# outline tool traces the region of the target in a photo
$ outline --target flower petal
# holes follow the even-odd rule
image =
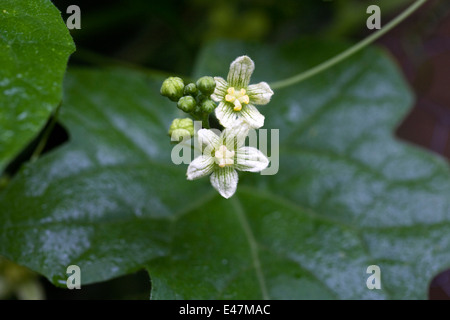
[[[237,118],[230,127],[224,129],[220,137],[224,145],[226,145],[229,150],[235,150],[243,145],[248,134],[251,128],[249,124],[242,118]]]
[[[207,129],[201,129],[197,132],[199,144],[202,146],[208,146],[215,147],[220,141],[220,137],[211,130]]]
[[[224,167],[214,171],[210,177],[211,184],[223,197],[227,199],[231,197],[235,192],[237,188],[238,180],[238,175],[236,171],[231,167]]]
[[[217,102],[218,102],[222,101],[227,93],[228,85],[228,83],[223,78],[219,77],[214,77],[215,83],[216,81],[216,86],[214,91],[212,95],[211,94],[211,99]]]
[[[253,61],[247,56],[240,56],[231,63],[229,73],[227,79],[228,85],[231,87],[235,87],[236,89],[247,88],[250,81],[250,78],[254,70],[255,66]]]
[[[215,110],[215,114],[221,125],[225,127],[225,128],[230,127],[232,126],[235,121],[238,115],[234,112],[232,107],[226,103],[222,102],[220,102],[218,106]]]
[[[260,83],[253,85],[248,86],[247,91],[247,93],[250,99],[250,102],[256,105],[264,105],[268,103],[269,103],[271,98],[274,93],[266,82],[260,82]]]
[[[213,173],[214,165],[214,158],[210,156],[207,156],[203,155],[194,159],[189,165],[187,171],[187,178],[188,180],[192,180],[200,178],[210,174],[212,171]]]
[[[259,128],[263,126],[265,117],[257,110],[257,108],[252,105],[249,104],[242,109],[240,113],[243,119],[253,128]]]
[[[260,151],[253,147],[242,147],[237,150],[236,155],[236,161],[235,168],[241,171],[258,172],[263,170],[268,167],[269,162],[268,158]]]

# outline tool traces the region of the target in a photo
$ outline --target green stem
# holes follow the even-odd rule
[[[270,84],[272,89],[279,89],[298,83],[307,79],[335,65],[364,48],[375,41],[403,21],[428,0],[417,0],[400,14],[386,25],[386,26],[375,32],[358,43],[353,46],[330,59],[304,72],[283,80],[278,81]]]
[[[209,118],[209,113],[205,113],[207,114],[203,114],[201,121],[202,119],[202,127],[206,129],[210,129]]]

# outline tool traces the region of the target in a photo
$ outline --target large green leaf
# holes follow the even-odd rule
[[[59,12],[49,0],[29,0],[25,1],[9,0],[2,0],[0,4],[0,165],[0,172],[36,135],[44,126],[51,113],[57,106],[61,99],[63,77],[69,56],[74,50],[74,44]]]
[[[177,109],[157,93],[162,80],[131,71],[114,69],[100,71],[74,70],[68,75],[61,119],[70,133],[70,142],[23,169],[0,196],[2,227],[0,253],[45,275],[56,284],[65,284],[67,265],[79,264],[84,284],[108,279],[146,267],[152,278],[152,298],[225,298],[258,299],[334,298],[349,299],[426,298],[427,283],[433,275],[450,264],[450,231],[450,173],[447,163],[434,156],[395,140],[392,135],[393,127],[407,111],[412,102],[411,95],[394,64],[379,50],[369,49],[320,75],[292,87],[276,90],[272,103],[259,109],[266,115],[266,128],[280,129],[280,171],[272,177],[241,173],[237,194],[229,200],[222,199],[210,185],[208,179],[185,181],[186,166],[176,166],[170,162],[171,146],[165,133]],[[205,49],[200,57],[196,75],[226,75],[230,63],[237,55],[248,54],[255,60],[256,70],[252,82],[281,78],[314,65],[342,49],[340,45],[305,41],[280,48],[252,47],[236,44],[218,43]],[[368,290],[366,268],[373,263],[381,267],[382,290]]]

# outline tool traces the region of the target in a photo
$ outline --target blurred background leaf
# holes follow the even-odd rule
[[[364,24],[367,17],[366,9],[373,1],[368,0],[330,1],[304,0],[300,1],[278,0],[231,1],[227,0],[211,1],[204,0],[184,1],[173,0],[154,2],[143,0],[135,0],[131,6],[126,0],[106,1],[76,1],[82,12],[82,30],[73,30],[72,34],[79,50],[74,56],[74,62],[91,62],[103,64],[109,63],[100,57],[95,58],[95,53],[114,59],[153,69],[164,70],[174,73],[189,75],[198,53],[204,43],[216,39],[228,39],[275,44],[296,39],[300,36],[305,35],[334,38],[339,37],[360,37],[368,32]],[[383,20],[388,18],[411,1],[405,0],[378,0],[383,9]],[[69,0],[56,0],[55,4],[63,11],[74,2]]]
[[[132,5],[127,1],[86,1],[55,0],[54,4],[61,10],[63,19],[67,19],[66,8],[73,4],[80,5],[82,13],[82,29],[70,31],[79,49],[72,57],[71,64],[97,66],[122,65],[163,77],[169,74],[192,74],[193,66],[204,45],[218,38],[238,39],[248,43],[265,43],[270,46],[292,41],[304,35],[329,39],[329,43],[336,51],[328,47],[330,54],[344,48],[338,45],[337,38],[360,39],[370,32],[365,28],[366,8],[374,1],[319,1],[315,0],[295,1],[215,1],[173,1],[152,2],[143,0],[133,1]],[[450,145],[447,141],[449,125],[445,111],[445,93],[450,92],[442,86],[446,83],[446,40],[437,34],[448,34],[448,24],[441,22],[448,13],[449,5],[446,1],[430,0],[420,13],[380,40],[397,58],[409,80],[420,95],[419,104],[398,131],[403,138],[410,139],[437,152],[450,154]],[[149,290],[135,285],[126,286],[125,283],[140,283],[148,281],[140,274],[110,282],[84,287],[81,294],[54,289],[47,281],[43,281],[49,297],[82,297],[86,298],[117,297],[145,297]],[[401,0],[395,1],[380,0],[376,3],[382,7],[382,22],[386,22],[410,2]],[[56,124],[45,150],[51,150],[69,137],[63,127]],[[274,77],[266,80],[279,80],[282,76],[289,76],[301,70],[292,70],[288,68],[279,72],[274,68]],[[318,49],[316,58],[308,55],[306,63],[318,63],[329,56]],[[215,67],[227,69],[227,63],[201,67],[196,70],[221,70]],[[19,168],[25,159],[15,158],[15,168]],[[424,92],[432,92],[433,96],[422,99]],[[248,183],[255,183],[251,179],[256,177],[245,177]],[[140,293],[124,292],[129,289]],[[306,46],[301,50],[311,50]],[[345,210],[338,206],[337,211]],[[399,118],[392,118],[393,123]],[[61,272],[60,277],[67,276]],[[99,86],[100,82],[91,85]]]
[[[266,116],[266,128],[280,129],[280,172],[273,176],[242,175],[237,194],[231,201],[224,200],[210,187],[208,179],[192,182],[185,179],[186,166],[171,165],[171,147],[166,132],[171,120],[179,111],[157,93],[163,79],[124,69],[110,69],[102,71],[76,70],[69,72],[65,86],[65,100],[60,117],[72,137],[69,143],[24,168],[0,196],[4,231],[0,249],[7,257],[44,275],[55,284],[65,286],[66,266],[73,264],[81,266],[84,284],[107,280],[146,267],[151,275],[153,298],[176,299],[234,298],[239,299],[274,298],[278,299],[337,298],[344,299],[425,298],[429,281],[434,274],[450,264],[448,227],[449,213],[450,172],[447,164],[441,159],[392,139],[392,130],[411,105],[412,97],[395,65],[378,50],[370,49],[301,84],[277,90],[270,105],[260,108]],[[256,61],[255,82],[284,76],[294,70],[304,70],[342,50],[347,46],[337,43],[302,40],[278,48],[238,43],[218,42],[205,48],[198,61],[195,75],[226,75],[229,63],[238,55],[246,52]],[[368,290],[365,286],[367,265],[378,264],[384,272],[382,290]],[[266,68],[269,62],[276,63],[277,69]]]

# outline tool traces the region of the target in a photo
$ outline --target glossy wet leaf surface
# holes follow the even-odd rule
[[[66,101],[61,111],[61,121],[70,132],[70,142],[24,168],[0,196],[2,227],[0,253],[43,274],[56,284],[65,285],[67,265],[80,265],[83,284],[105,280],[143,268],[148,269],[152,282],[152,297],[156,299],[262,299],[381,299],[426,298],[428,281],[440,270],[449,266],[450,177],[448,164],[441,159],[394,139],[392,132],[411,105],[412,97],[394,64],[381,51],[370,49],[307,81],[292,87],[276,90],[271,104],[258,108],[266,117],[265,129],[280,129],[279,172],[271,176],[241,173],[237,194],[229,200],[222,199],[205,179],[192,182],[185,179],[186,165],[175,166],[170,160],[171,147],[166,133],[173,117],[180,115],[174,105],[158,94],[162,80],[121,68],[99,71],[71,70],[65,84]],[[256,68],[252,82],[277,80],[310,67],[341,50],[343,46],[312,42],[301,42],[280,48],[261,47],[227,43],[210,44],[200,55],[195,74],[225,76],[230,62],[237,56],[247,54],[255,60]],[[380,265],[382,290],[369,290],[366,286],[368,265]]]
[[[3,0],[0,4],[0,145],[0,171],[30,142],[44,126],[52,112],[58,105],[61,99],[63,77],[69,55],[74,51],[74,45],[66,26],[61,18],[61,14],[49,0],[29,0],[25,1],[9,0]]]

